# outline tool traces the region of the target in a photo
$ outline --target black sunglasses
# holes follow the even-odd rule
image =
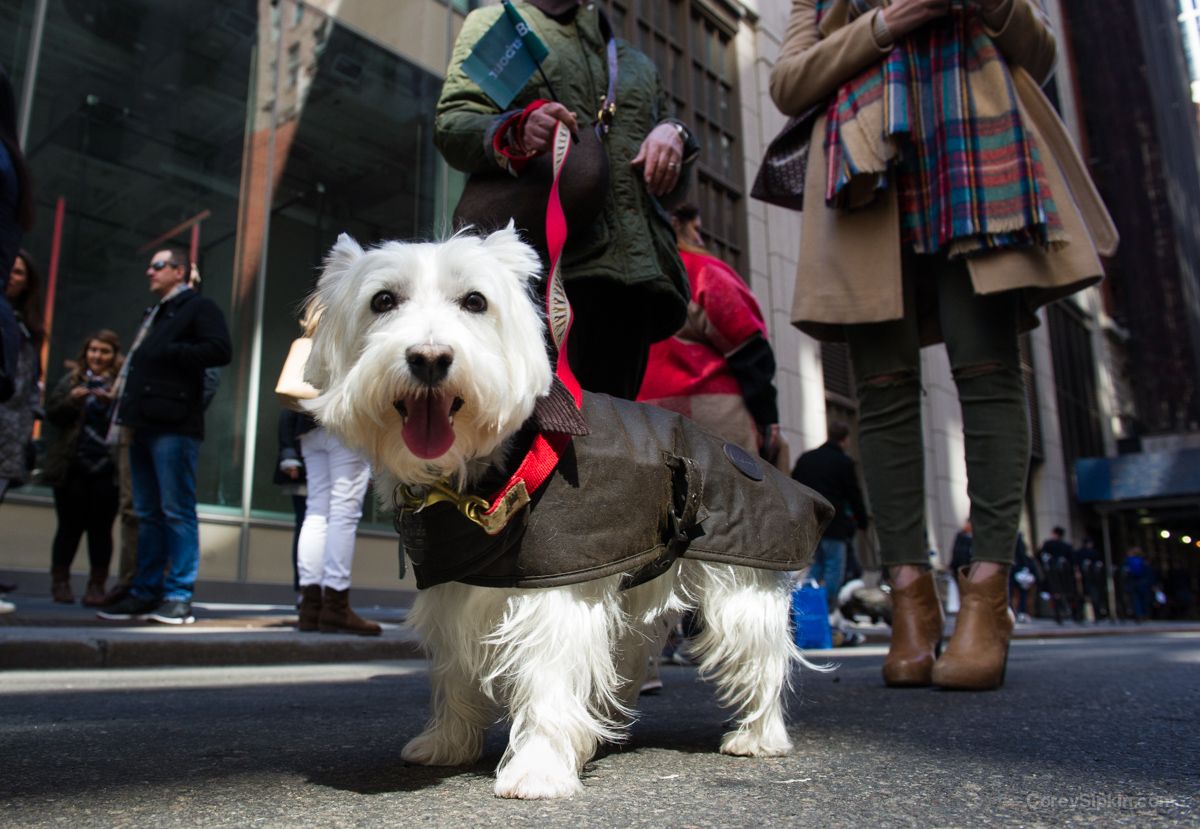
[[[175,262],[166,260],[156,260],[150,264],[149,268],[156,272],[158,272],[167,267],[179,268],[183,266]]]

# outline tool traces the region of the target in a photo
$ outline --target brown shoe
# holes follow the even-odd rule
[[[302,586],[301,601],[298,610],[298,630],[304,632],[318,631],[318,622],[322,607],[322,590],[320,585],[316,584]]]
[[[73,604],[75,600],[70,584],[70,572],[68,568],[54,567],[51,572],[52,577],[51,594],[54,602],[68,604]]]
[[[323,591],[318,626],[321,633],[351,633],[361,635],[379,635],[382,629],[378,624],[361,619],[349,606],[349,590],[338,591],[327,587]]]
[[[1008,572],[1006,568],[981,581],[970,582],[967,568],[962,568],[958,574],[961,603],[954,632],[945,652],[933,667],[932,682],[942,688],[972,690],[989,690],[999,688],[1004,680],[1009,645],[1014,623],[1007,596]]]
[[[932,572],[927,571],[903,588],[892,590],[893,611],[891,645],[882,669],[885,684],[892,687],[920,687],[930,685],[933,666],[940,650],[944,623],[941,606],[935,587]]]
[[[105,602],[105,586],[108,576],[108,571],[92,570],[82,599],[81,604],[88,607],[102,607]]]

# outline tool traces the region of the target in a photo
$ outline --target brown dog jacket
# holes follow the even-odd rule
[[[627,588],[661,575],[678,558],[735,564],[774,570],[800,570],[808,564],[834,509],[824,498],[736,446],[706,432],[681,414],[585,391],[582,411],[591,433],[575,436],[548,480],[498,534],[489,535],[450,503],[435,503],[420,509],[398,508],[396,524],[401,536],[401,554],[411,558],[419,590],[453,580],[482,586],[530,588],[560,586],[621,573]],[[471,493],[489,497],[512,471],[498,470],[472,488]],[[518,436],[515,457],[521,457],[536,426]]]

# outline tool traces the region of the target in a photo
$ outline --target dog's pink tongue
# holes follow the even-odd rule
[[[404,400],[408,415],[401,434],[409,450],[418,457],[424,459],[435,459],[446,453],[454,443],[455,436],[450,418],[454,397],[448,394],[431,394],[418,397],[408,398]]]

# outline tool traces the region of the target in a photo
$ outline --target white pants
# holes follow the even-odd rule
[[[363,500],[370,478],[370,464],[358,454],[347,449],[331,434],[321,427],[300,436],[301,453],[305,464],[307,486],[306,511],[298,542],[298,565],[300,586],[316,584],[338,591],[349,589],[357,528],[363,509]]]

